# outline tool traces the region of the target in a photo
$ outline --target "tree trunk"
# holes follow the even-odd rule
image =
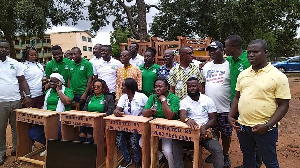
[[[9,42],[10,48],[10,57],[14,59],[16,59],[16,54],[13,41],[11,32],[4,30],[3,33],[4,31],[4,36],[7,41]]]
[[[138,16],[137,15],[138,25],[138,33],[141,41],[142,40],[148,40],[146,39],[147,35],[147,30],[146,13],[146,5],[144,1],[145,0],[136,0]]]

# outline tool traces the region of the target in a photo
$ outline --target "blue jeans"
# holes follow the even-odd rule
[[[116,134],[116,144],[118,148],[124,157],[124,158],[128,163],[131,159],[131,157],[129,152],[127,148],[126,137],[130,135],[130,144],[134,154],[134,161],[137,162],[141,162],[141,148],[139,144],[139,140],[141,136],[140,134],[136,133],[131,133],[120,131],[119,130]]]
[[[46,141],[44,129],[44,126],[40,125],[33,125],[35,126],[31,127],[28,134],[29,138],[33,140],[34,141],[36,141],[44,145],[46,145]],[[61,138],[61,123],[59,123],[58,138],[59,141]]]
[[[276,143],[278,139],[278,127],[276,127],[269,131],[263,134],[253,133],[252,131],[252,127],[242,125],[243,129],[243,131],[242,132],[238,132],[237,134],[239,141],[241,150],[243,154],[243,162],[244,168],[255,168],[256,166],[256,155],[255,148],[257,147],[259,151],[259,152],[262,156],[262,159],[266,167],[267,168],[279,168],[279,164],[277,159],[276,148]]]

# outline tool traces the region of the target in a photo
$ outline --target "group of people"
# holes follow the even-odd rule
[[[205,160],[216,168],[231,167],[229,152],[233,128],[236,129],[243,155],[243,167],[248,168],[260,167],[261,163],[255,160],[262,159],[266,167],[279,167],[276,152],[276,146],[278,131],[278,124],[288,110],[289,101],[291,97],[287,77],[267,62],[267,43],[263,40],[253,40],[248,45],[247,51],[242,51],[242,39],[237,35],[230,35],[225,42],[225,48],[221,42],[213,41],[206,49],[209,53],[211,60],[203,65],[193,59],[193,49],[187,45],[179,49],[180,63],[174,63],[174,51],[165,49],[163,57],[165,65],[160,66],[155,63],[156,48],[148,47],[144,53],[144,57],[138,54],[139,47],[138,43],[132,43],[127,50],[121,52],[120,61],[111,57],[111,46],[107,45],[96,44],[93,49],[94,57],[88,61],[82,57],[80,48],[76,47],[63,53],[60,46],[52,46],[53,60],[47,63],[45,70],[38,62],[37,50],[33,47],[26,48],[21,63],[8,57],[9,45],[6,41],[0,41],[0,116],[0,166],[6,157],[5,134],[8,119],[12,129],[13,145],[12,156],[16,150],[15,114],[13,110],[21,107],[21,97],[25,107],[43,108],[49,110],[63,112],[71,109],[72,102],[79,102],[80,110],[104,113],[118,117],[125,115],[133,115],[158,118],[165,118],[171,120],[180,120],[193,129],[200,129],[200,144],[211,153]],[[116,145],[124,157],[124,160],[119,167],[128,167],[133,164],[133,160],[127,148],[126,138],[128,137],[134,156],[135,167],[141,167],[141,135],[135,133],[117,132],[116,139]],[[167,160],[170,168],[184,168],[183,149],[192,145],[188,142],[162,138],[162,152]],[[29,132],[29,137],[45,145],[46,141],[42,126],[33,126]],[[78,138],[81,141],[93,142],[93,129],[81,126]],[[42,79],[45,75],[48,81],[46,85],[42,85]],[[224,52],[228,57],[224,59]],[[213,137],[207,136],[212,133]]]

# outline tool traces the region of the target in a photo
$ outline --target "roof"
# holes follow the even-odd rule
[[[76,33],[85,32],[91,36],[93,39],[95,36],[91,34],[88,30],[79,30],[77,31],[73,31],[59,32],[52,33],[50,34],[55,34],[68,33]]]

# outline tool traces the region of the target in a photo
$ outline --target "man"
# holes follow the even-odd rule
[[[138,53],[139,45],[136,43],[131,43],[131,45],[129,47],[129,51],[131,55],[130,64],[134,66],[139,67],[143,65],[144,65],[144,60],[143,56],[139,55]]]
[[[190,77],[187,82],[187,91],[188,95],[184,99],[180,101],[180,109],[179,114],[180,120],[186,124],[193,129],[200,129],[200,144],[212,153],[212,161],[215,168],[223,168],[224,162],[223,154],[222,149],[218,141],[207,137],[207,133],[208,129],[214,127],[217,123],[217,115],[216,111],[217,111],[215,104],[211,98],[205,95],[200,93],[200,87],[203,87],[199,83],[198,79],[194,77]],[[173,149],[175,164],[175,168],[183,168],[184,166],[183,160],[182,145],[192,145],[192,143],[187,141],[173,140]]]
[[[94,57],[88,61],[93,65],[95,62],[98,62],[102,60],[101,54],[101,50],[102,44],[96,44],[93,48],[93,53]]]
[[[242,48],[242,40],[240,36],[236,35],[232,35],[228,37],[227,38],[225,42],[225,47],[224,49],[225,53],[228,57],[227,56],[227,60],[229,63],[230,69],[231,89],[231,102],[235,96],[236,93],[235,88],[237,80],[237,78],[240,73],[241,72],[251,66],[247,58],[247,51],[243,51]]]
[[[202,74],[200,73],[199,68],[192,64],[193,56],[193,49],[187,46],[183,46],[179,51],[180,57],[180,61],[181,61],[179,65],[177,65],[170,70],[170,75],[169,73],[168,81],[170,85],[170,91],[178,96],[181,100],[186,96],[187,92],[187,88],[186,81],[191,77],[196,77],[201,82],[203,82]]]
[[[168,79],[169,74],[172,67],[176,66],[177,64],[178,63],[174,62],[174,53],[173,51],[168,49],[169,50],[165,50],[163,55],[164,61],[165,64],[160,67],[158,71],[158,77],[163,77],[167,79]]]
[[[54,46],[53,46],[51,50],[52,50],[53,60],[47,63],[45,70],[46,75],[47,79],[49,79],[51,74],[53,73],[57,73],[61,74],[66,82],[67,83],[69,83],[68,79],[69,77],[69,67],[72,62],[72,61],[68,59],[63,57],[63,53],[61,47],[57,45],[56,45]]]
[[[205,64],[202,72],[205,79],[205,94],[211,98],[214,102],[217,108],[217,124],[214,128],[214,132],[219,139],[221,136],[223,149],[224,159],[224,167],[229,168],[231,167],[230,159],[228,154],[230,146],[231,139],[232,133],[232,128],[228,120],[228,116],[230,109],[230,96],[231,96],[229,63],[224,59],[223,55],[223,44],[218,41],[214,41],[206,48],[212,61]],[[212,160],[211,159],[212,155],[210,155],[205,161],[211,164]]]
[[[13,147],[11,153],[12,157],[16,155],[17,142],[16,121],[16,116],[14,110],[20,108],[21,108],[21,102],[20,89],[24,91],[26,95],[24,101],[26,107],[29,107],[31,104],[31,94],[26,80],[24,76],[24,70],[23,65],[15,60],[8,57],[9,51],[10,46],[8,42],[4,40],[0,40],[0,166],[4,164],[4,161],[6,157],[6,136],[7,120],[11,126],[11,130]]]
[[[80,110],[82,110],[85,104],[85,101],[88,95],[90,89],[91,81],[92,83],[93,72],[93,68],[91,63],[82,57],[82,55],[81,50],[77,47],[73,47],[71,50],[71,54],[74,61],[70,68],[70,87],[74,92],[74,97],[73,101],[81,103],[80,104]]]
[[[114,96],[114,100],[116,98],[115,95],[116,87],[117,73],[117,69],[123,66],[120,61],[117,60],[111,57],[111,53],[112,49],[110,45],[103,45],[101,49],[101,56],[103,59],[104,60],[94,63],[93,67],[94,75],[94,79],[102,79],[106,82],[109,89],[109,92]]]
[[[122,95],[122,85],[123,81],[127,78],[132,78],[136,81],[138,86],[138,90],[142,90],[142,75],[141,70],[137,67],[133,66],[129,63],[130,57],[130,53],[126,50],[125,50],[121,52],[120,60],[121,62],[124,66],[119,68],[117,71],[117,75],[116,92],[116,103]]]
[[[288,80],[286,76],[277,69],[267,62],[267,45],[265,41],[260,39],[258,40],[254,40],[250,42],[247,48],[248,52],[247,56],[251,66],[242,72],[238,77],[236,87],[236,94],[232,104],[228,118],[231,124],[237,131],[237,135],[239,139],[241,150],[243,154],[243,163],[245,168],[252,168],[256,166],[255,150],[256,146],[262,156],[262,159],[266,167],[279,168],[276,151],[276,143],[278,139],[278,122],[284,117],[288,110],[291,97]],[[238,121],[233,118],[238,111],[239,114]]]
[[[71,60],[73,59],[71,55],[71,51],[69,50],[68,50],[64,52],[64,57]]]

